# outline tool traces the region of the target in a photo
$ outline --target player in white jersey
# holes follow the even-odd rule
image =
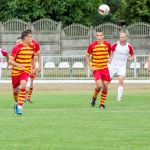
[[[7,65],[7,69],[9,65],[8,66],[8,61],[9,59],[7,51],[4,50],[0,48],[0,77],[1,79],[2,72],[3,58],[4,57],[6,57]]]
[[[120,40],[112,45],[112,51],[113,55],[109,68],[110,75],[111,79],[116,75],[117,75],[119,83],[118,89],[118,93],[117,100],[120,101],[122,100],[123,90],[124,81],[126,74],[126,68],[127,60],[131,60],[134,59],[134,54],[132,46],[127,41],[127,37],[125,33],[120,33]]]

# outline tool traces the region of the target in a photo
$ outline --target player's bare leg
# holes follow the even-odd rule
[[[102,81],[102,86],[103,86],[101,95],[100,104],[100,108],[103,109],[105,108],[105,104],[104,106],[105,103],[108,91],[108,86],[109,82],[107,81]]]
[[[15,88],[13,88],[13,97],[15,102],[17,103],[18,101],[19,89],[19,87]]]
[[[117,100],[120,101],[122,100],[123,91],[124,81],[125,77],[123,76],[118,76],[118,83],[119,81],[118,89],[118,93]]]
[[[97,80],[96,83],[96,85],[94,93],[92,99],[91,104],[94,108],[95,105],[95,101],[96,103],[97,96],[99,93],[102,87],[102,81],[101,80]]]
[[[26,92],[26,98],[27,102],[28,102],[32,103],[31,98],[33,90],[33,80],[35,79],[31,78],[30,79],[30,86],[28,87],[27,85],[26,90],[27,94]]]

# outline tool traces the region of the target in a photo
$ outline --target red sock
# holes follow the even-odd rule
[[[13,92],[13,97],[15,102],[18,102],[18,97],[19,93],[15,94]]]
[[[28,95],[27,100],[30,100],[31,99],[32,91],[33,93],[33,88],[30,88],[28,92]]]
[[[97,90],[96,87],[93,95],[93,100],[96,100],[97,98],[98,93],[99,95],[100,90]]]
[[[100,105],[104,105],[104,104],[106,100],[107,94],[107,90],[104,91],[104,89],[101,94],[101,96]]]

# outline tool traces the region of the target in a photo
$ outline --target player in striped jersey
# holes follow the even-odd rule
[[[38,42],[37,42],[32,38],[33,34],[31,30],[29,29],[27,30],[26,30],[29,34],[31,38],[30,43],[34,44],[35,46],[36,56],[37,54],[38,60],[38,73],[42,72],[41,71],[41,59],[40,50],[40,46]],[[30,76],[27,83],[27,86],[26,91],[27,89],[26,101],[32,103],[31,98],[33,91],[33,81],[35,77],[36,79],[36,73],[32,75],[30,75]]]
[[[13,48],[12,52],[9,58],[9,62],[12,66],[13,64],[12,72],[12,76],[13,94],[14,98],[17,104],[15,106],[15,112],[20,115],[22,114],[23,104],[25,99],[26,93],[26,84],[28,80],[28,78],[30,74],[34,74],[35,72],[34,68],[35,68],[34,64],[35,46],[34,44],[30,43],[31,38],[28,32],[24,31],[21,35],[22,40],[20,44],[16,44]]]
[[[86,60],[90,68],[93,72],[93,76],[95,79],[96,85],[94,93],[92,99],[91,104],[94,108],[98,93],[102,90],[101,95],[100,104],[99,108],[103,109],[106,106],[104,105],[106,98],[108,89],[108,85],[110,81],[110,77],[108,67],[109,58],[111,58],[111,44],[108,42],[104,40],[104,36],[103,32],[97,32],[96,35],[97,40],[91,43],[88,48],[86,55]],[[90,62],[90,57],[89,59],[90,54],[92,57],[92,62]]]

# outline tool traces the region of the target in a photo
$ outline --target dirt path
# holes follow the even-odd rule
[[[38,91],[67,91],[65,92],[70,91],[84,91],[93,90],[94,88],[94,84],[34,84],[34,89]],[[150,91],[150,84],[125,84],[125,90],[134,91]],[[12,89],[11,84],[1,84],[0,87],[1,92],[6,91],[11,91]],[[110,84],[109,87],[110,91],[111,90],[117,89],[117,84]]]

